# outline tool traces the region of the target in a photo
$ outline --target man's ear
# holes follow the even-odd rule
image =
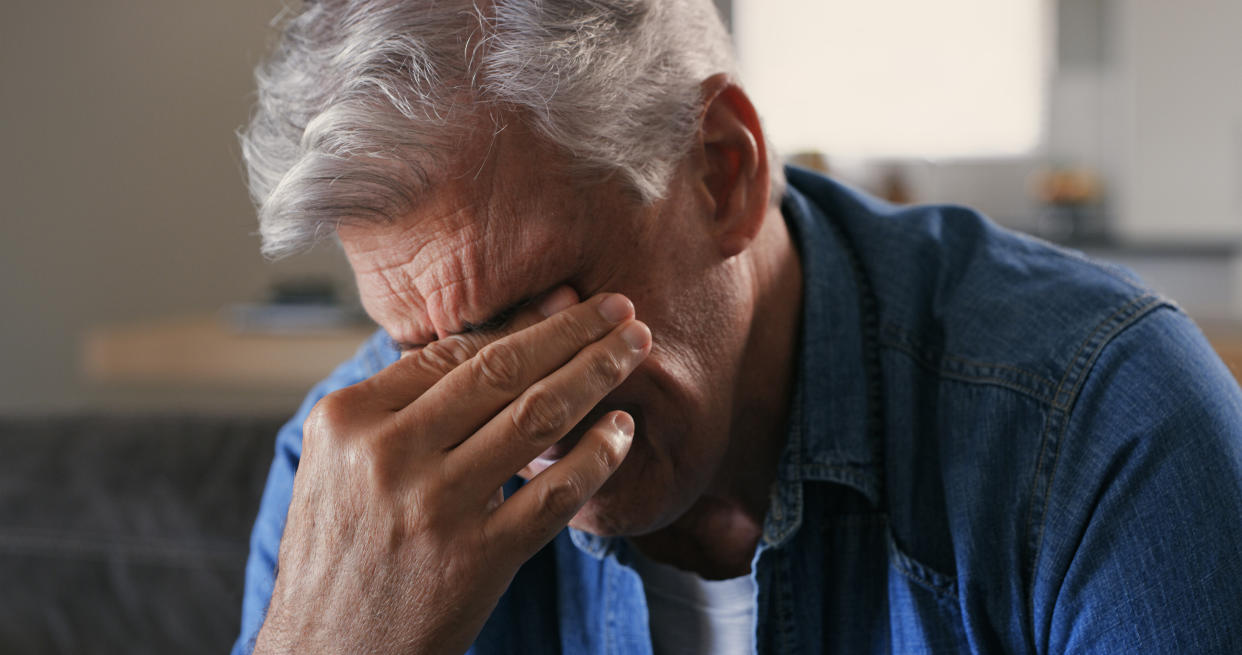
[[[769,167],[765,140],[756,111],[744,91],[725,74],[717,74],[702,82],[704,105],[698,141],[701,155],[701,190],[711,198],[713,229],[722,257],[729,258],[745,250],[758,233],[767,212],[770,190]]]

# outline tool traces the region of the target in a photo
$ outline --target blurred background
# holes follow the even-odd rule
[[[275,264],[261,259],[235,135],[252,104],[252,70],[271,37],[268,27],[281,1],[54,3],[11,0],[0,8],[4,83],[0,122],[4,144],[0,298],[6,320],[0,323],[0,411],[25,413],[93,409],[291,411],[304,389],[350,351],[364,329],[348,327],[349,313],[322,308],[268,312],[242,303],[322,304],[352,302],[350,274],[333,244]],[[943,0],[937,1],[719,0],[737,38],[744,80],[782,153],[898,202],[962,202],[1003,223],[1132,267],[1217,332],[1242,316],[1242,276],[1236,261],[1242,230],[1242,38],[1242,4],[1236,0]]]
[[[273,432],[313,383],[350,354],[372,328],[359,317],[348,267],[334,244],[276,263],[262,260],[235,133],[246,122],[253,99],[252,69],[266,50],[282,0],[127,0],[67,3],[9,0],[0,4],[0,222],[0,582],[12,600],[0,605],[0,649],[15,652],[221,652],[235,631],[247,532],[271,455]],[[1128,266],[1183,305],[1230,363],[1242,358],[1242,105],[1242,2],[1232,0],[717,0],[738,44],[743,78],[776,145],[795,162],[822,170],[897,202],[953,202],[977,207],[1004,225]]]
[[[259,256],[254,211],[248,199],[235,131],[246,122],[253,99],[252,71],[270,39],[268,24],[283,6],[279,0],[55,2],[8,0],[0,5],[0,64],[4,82],[0,95],[0,137],[4,145],[0,185],[2,231],[0,249],[0,411],[30,413],[95,409],[292,411],[301,381],[230,379],[210,372],[223,353],[203,351],[218,346],[210,329],[232,303],[267,300],[277,282],[327,278],[347,290],[348,272],[331,248],[272,265]],[[148,346],[162,350],[146,356],[156,361],[129,361]],[[189,319],[180,330],[158,328]],[[205,383],[191,383],[203,366]],[[160,366],[164,353],[177,356]]]

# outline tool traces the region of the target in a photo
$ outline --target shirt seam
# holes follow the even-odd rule
[[[959,597],[956,577],[939,572],[919,562],[904,552],[898,547],[890,529],[887,537],[890,566],[899,574],[936,595],[949,598],[955,602],[959,602]]]
[[[1068,419],[1084,383],[1098,358],[1114,338],[1156,309],[1165,306],[1177,308],[1172,302],[1154,293],[1147,293],[1133,299],[1119,308],[1098,324],[1082,341],[1064,372],[1046,420],[1028,496],[1030,500],[1025,521],[1027,536],[1023,541],[1028,549],[1026,603],[1029,645],[1034,650],[1035,613],[1033,592],[1036,569],[1042,549],[1047,517],[1047,503],[1059,458],[1059,450],[1069,423]]]
[[[880,343],[884,347],[904,354],[917,364],[930,372],[945,378],[963,382],[1001,387],[1026,395],[1046,405],[1054,405],[1056,384],[1050,378],[1014,365],[970,359],[920,345],[897,326],[889,324],[884,327],[884,337]]]

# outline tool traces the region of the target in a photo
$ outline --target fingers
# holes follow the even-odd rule
[[[619,467],[631,446],[634,429],[633,419],[624,412],[616,411],[604,416],[587,431],[580,442],[562,459],[539,474],[498,507],[489,519],[488,532],[515,540],[508,552],[517,553],[532,553],[550,541],[573,517]]]
[[[531,327],[498,340],[484,347],[466,364],[456,368],[402,412],[400,418],[409,428],[438,441],[446,449],[460,444],[519,396],[533,394],[528,388],[535,384],[534,396],[547,400],[526,401],[525,415],[541,426],[553,422],[563,414],[567,419],[576,414],[575,423],[599,398],[582,408],[577,402],[562,410],[553,394],[542,393],[576,387],[582,381],[561,376],[555,389],[536,384],[590,346],[592,357],[574,366],[572,375],[578,378],[594,373],[593,379],[606,378],[608,389],[618,384],[632,368],[630,349],[621,339],[619,329],[626,323],[638,324],[643,341],[649,342],[651,336],[644,326],[632,320],[634,309],[628,299],[618,294],[603,294],[554,315]],[[601,349],[592,345],[606,335],[612,336],[609,344]],[[491,458],[492,454],[470,450],[475,457]],[[590,390],[605,386],[597,383]]]
[[[502,484],[533,459],[564,436],[588,414],[606,395],[623,382],[647,355],[651,344],[651,334],[644,324],[635,320],[627,320],[615,328],[605,337],[581,350],[566,364],[540,380],[534,382],[471,437],[447,455],[443,463],[446,479],[467,480],[480,492],[489,491]]]
[[[522,313],[530,320],[526,325],[516,325],[517,329],[524,328],[571,307],[580,301],[577,293],[573,288],[566,285],[562,285],[551,292],[537,303],[537,314],[526,312]]]
[[[486,345],[497,338],[494,334],[474,332],[449,336],[402,355],[400,359],[363,383],[367,393],[384,409],[395,411],[402,409],[421,396],[448,373],[474,356]],[[507,333],[516,332],[536,324],[544,319],[577,303],[578,295],[571,287],[562,285],[516,314],[506,329]]]

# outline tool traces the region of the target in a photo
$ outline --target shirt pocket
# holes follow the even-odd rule
[[[920,562],[903,551],[890,532],[888,536],[888,595],[890,642],[891,652],[907,654],[956,653],[971,652],[963,621],[955,576],[936,571]]]

